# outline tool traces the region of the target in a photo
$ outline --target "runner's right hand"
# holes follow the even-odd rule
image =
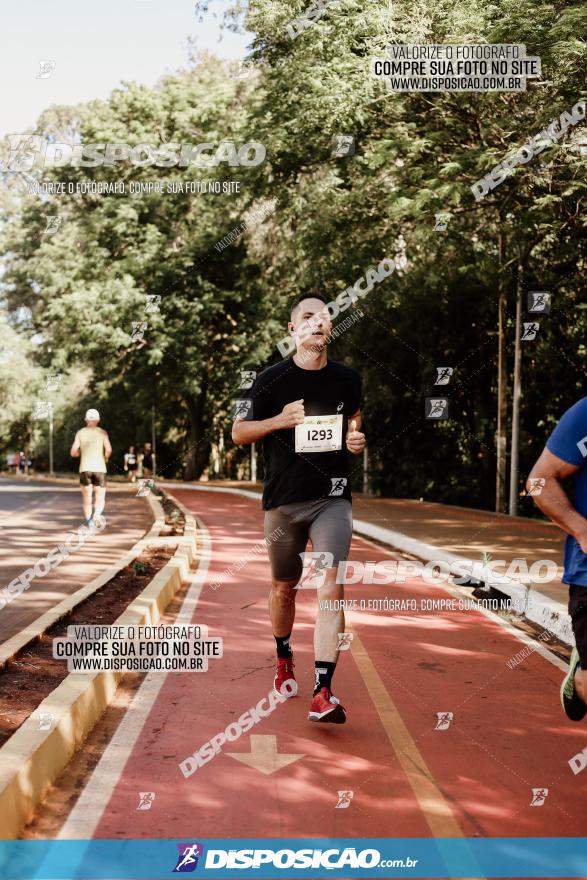
[[[305,413],[303,403],[303,398],[285,405],[279,417],[281,429],[290,428],[303,423],[305,417]]]

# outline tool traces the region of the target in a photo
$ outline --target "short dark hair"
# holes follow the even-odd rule
[[[316,299],[327,305],[327,301],[323,295],[314,293],[305,293],[307,294],[302,294],[296,297],[292,303],[290,309],[290,319],[293,314],[294,310],[304,301],[308,299]]]

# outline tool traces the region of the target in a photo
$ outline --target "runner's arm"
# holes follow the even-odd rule
[[[233,422],[232,433],[232,441],[237,444],[250,444],[262,439],[269,434],[275,431],[294,427],[298,424],[302,424],[304,420],[304,414],[303,399],[285,405],[281,413],[271,418],[256,421],[243,419],[237,419]]]
[[[79,430],[75,436],[74,441],[72,445],[70,453],[72,457],[80,457],[80,447]]]
[[[566,533],[575,537],[583,552],[587,553],[587,520],[574,508],[562,486],[562,482],[570,477],[580,469],[577,465],[571,464],[558,457],[545,448],[531,471],[526,484],[526,488],[539,508],[555,523],[561,527]],[[533,480],[544,480],[544,484],[537,493]]]
[[[105,458],[106,462],[108,461],[112,454],[112,447],[110,443],[108,435],[106,431],[103,431],[103,438]]]
[[[248,421],[243,419],[235,420],[232,427],[232,439],[235,444],[250,444],[262,439],[266,436],[279,428],[278,422],[279,416],[259,421]]]

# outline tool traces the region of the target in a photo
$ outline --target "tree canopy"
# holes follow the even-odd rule
[[[477,201],[470,188],[507,155],[575,106],[582,96],[587,11],[579,4],[501,0],[491,3],[418,0],[402,4],[345,0],[327,3],[320,18],[292,39],[287,26],[309,6],[292,0],[256,0],[249,10],[231,9],[228,25],[252,32],[250,55],[243,69],[205,54],[152,88],[125,82],[105,101],[46,110],[34,134],[65,143],[161,144],[262,143],[267,157],[257,166],[166,167],[130,165],[44,169],[43,181],[125,181],[126,194],[31,195],[7,172],[1,204],[2,298],[14,347],[14,370],[24,357],[28,372],[59,371],[74,380],[75,397],[64,401],[55,425],[64,436],[58,464],[66,468],[69,432],[89,400],[100,406],[119,458],[127,445],[145,438],[154,405],[163,474],[234,476],[248,453],[230,448],[231,401],[239,396],[241,370],[259,370],[280,357],[275,345],[284,334],[288,302],[299,292],[319,292],[330,300],[386,257],[397,259],[397,270],[359,302],[363,315],[332,344],[332,357],[349,362],[363,373],[370,487],[375,492],[486,507],[494,506],[498,403],[506,417],[499,428],[505,441],[508,431],[516,288],[552,292],[551,314],[540,316],[538,335],[523,346],[522,474],[527,471],[560,413],[583,393],[587,301],[581,287],[585,258],[581,205],[585,187],[578,124]],[[521,92],[390,92],[369,66],[392,43],[521,43],[542,62],[542,76]],[[174,186],[186,181],[219,184],[221,192],[128,193],[130,184],[160,180]],[[436,422],[425,418],[424,398],[441,394],[449,398],[449,419]],[[23,405],[9,405],[5,422],[26,425],[29,415]],[[448,386],[435,386],[439,367],[454,369]],[[142,338],[132,339],[132,323],[147,322]],[[45,230],[55,214],[62,218],[54,235]],[[437,214],[449,215],[445,231],[438,230]],[[238,181],[239,192],[221,191],[229,181]],[[159,309],[144,312],[149,296]],[[1,442],[14,442],[8,429]]]

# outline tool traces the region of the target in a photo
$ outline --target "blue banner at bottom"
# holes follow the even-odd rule
[[[326,877],[347,878],[485,878],[587,878],[587,838],[559,838],[439,839],[404,838],[342,839],[227,839],[44,841],[0,841],[0,877],[4,880],[162,880],[183,874],[194,877],[237,878],[321,878]]]

